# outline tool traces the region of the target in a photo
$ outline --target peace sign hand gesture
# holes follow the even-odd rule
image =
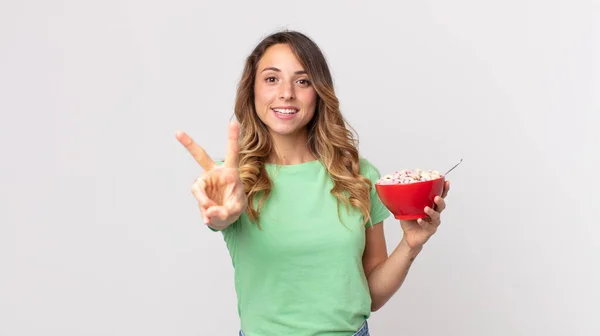
[[[227,155],[224,163],[221,167],[213,161],[208,154],[185,133],[181,131],[176,132],[176,138],[189,152],[205,171],[195,181],[192,186],[192,193],[198,202],[204,223],[217,230],[222,230],[237,220],[247,206],[247,199],[238,169],[238,154],[239,150],[238,139],[238,122],[232,121],[229,125],[228,132]]]

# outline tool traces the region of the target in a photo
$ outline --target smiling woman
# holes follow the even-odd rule
[[[241,322],[240,335],[252,336],[271,335],[369,335],[367,320],[371,313],[382,307],[400,287],[413,260],[440,223],[440,212],[444,210],[449,184],[445,185],[442,196],[436,198],[436,209],[424,209],[429,216],[424,222],[400,221],[405,234],[393,253],[388,257],[382,222],[391,214],[377,196],[374,185],[380,176],[378,169],[359,154],[355,138],[340,111],[328,65],[318,46],[304,34],[292,31],[284,31],[265,37],[247,58],[237,94],[235,114],[238,121],[230,124],[226,159],[222,165],[216,164],[201,147],[182,131],[176,136],[205,170],[191,188],[198,202],[204,223],[212,230],[222,232],[234,266],[238,309]]]
[[[271,135],[284,139],[288,139],[288,143],[302,137],[306,138],[307,131],[305,127],[312,118],[315,112],[317,97],[314,87],[309,82],[308,75],[303,66],[295,56],[289,45],[285,44],[276,44],[269,48],[258,63],[258,74],[255,83],[255,108],[260,119],[271,131]]]

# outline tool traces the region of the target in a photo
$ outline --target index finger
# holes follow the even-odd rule
[[[238,168],[238,158],[239,146],[238,142],[239,134],[239,127],[238,122],[234,120],[229,123],[228,132],[228,137],[226,157],[225,159],[224,166],[228,168]]]
[[[191,137],[182,131],[176,131],[176,137],[180,143],[184,146],[196,161],[201,165],[203,169],[207,171],[211,169],[215,166],[215,163],[205,151],[200,146],[195,143]]]

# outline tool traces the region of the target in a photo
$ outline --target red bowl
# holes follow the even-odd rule
[[[434,208],[434,197],[442,195],[445,179],[443,176],[437,179],[404,184],[375,184],[376,190],[382,203],[390,210],[396,219],[405,220],[413,220],[428,217],[424,210],[426,206]]]

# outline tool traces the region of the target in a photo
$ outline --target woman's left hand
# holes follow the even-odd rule
[[[433,199],[435,204],[434,209],[425,206],[425,212],[428,216],[424,218],[420,218],[416,220],[400,220],[401,226],[404,232],[403,240],[407,243],[410,248],[419,249],[423,246],[436,231],[441,223],[441,214],[446,208],[445,198],[447,195],[450,188],[450,182],[446,181],[444,185],[444,189],[441,196],[437,196]]]

